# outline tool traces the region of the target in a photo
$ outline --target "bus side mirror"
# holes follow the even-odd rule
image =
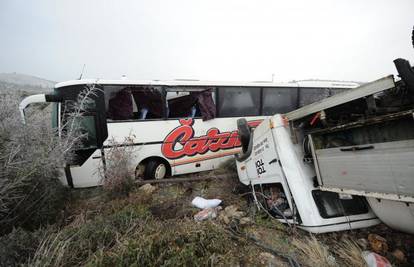
[[[19,109],[23,123],[24,124],[26,123],[25,118],[25,112],[24,112],[26,107],[33,103],[37,103],[54,102],[61,102],[61,98],[54,96],[56,95],[39,94],[35,94],[37,95],[32,95],[25,98],[21,101],[19,105]]]

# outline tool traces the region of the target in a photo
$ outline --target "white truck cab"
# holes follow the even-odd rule
[[[360,196],[342,195],[337,193],[321,191],[315,186],[316,176],[313,164],[307,162],[302,149],[302,142],[293,143],[291,139],[290,130],[286,121],[280,113],[263,121],[250,135],[248,146],[243,147],[243,152],[237,156],[237,169],[240,181],[244,184],[252,187],[253,194],[259,206],[269,212],[284,223],[295,224],[300,228],[313,233],[319,233],[355,229],[375,225],[380,222],[370,208],[365,198]],[[303,136],[298,138],[303,140]]]

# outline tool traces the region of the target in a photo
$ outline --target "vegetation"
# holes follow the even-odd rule
[[[133,136],[129,136],[121,143],[117,142],[113,139],[109,141],[111,148],[105,151],[105,155],[107,163],[105,169],[101,168],[100,173],[102,177],[103,182],[102,182],[104,190],[107,192],[110,197],[114,197],[127,196],[133,188],[135,176],[135,169],[131,169],[132,164],[131,162],[132,160],[131,153],[134,148],[133,143]]]
[[[51,129],[49,120],[44,119],[44,114],[34,113],[30,117],[29,124],[23,125],[18,112],[19,98],[17,94],[2,94],[0,98],[0,211],[0,235],[10,232],[13,227],[23,227],[27,229],[32,229],[55,221],[61,210],[66,197],[65,188],[58,182],[59,169],[64,163],[63,147]]]
[[[287,266],[284,260],[275,261],[277,257],[269,253],[263,254],[265,250],[250,241],[248,237],[253,237],[271,249],[298,259],[303,266],[365,266],[359,246],[351,239],[335,239],[334,245],[330,245],[319,237],[311,236],[294,228],[290,229],[261,212],[254,212],[242,196],[249,197],[234,176],[234,163],[228,162],[209,175],[229,173],[229,179],[220,179],[195,183],[167,184],[152,188],[150,192],[134,186],[134,170],[128,169],[131,137],[122,144],[115,144],[106,155],[109,159],[102,188],[68,191],[58,182],[59,170],[70,155],[70,151],[84,138],[76,121],[88,104],[88,97],[94,94],[94,88],[88,88],[68,114],[66,129],[59,140],[45,115],[51,112],[44,106],[35,107],[38,112],[26,112],[29,116],[27,126],[21,123],[17,107],[19,96],[15,94],[0,94],[0,266],[191,266],[266,265]],[[222,199],[224,206],[234,205],[251,218],[251,224],[242,225],[239,220],[232,220],[229,225],[218,219],[199,223],[192,219],[197,210],[189,205],[195,196]]]

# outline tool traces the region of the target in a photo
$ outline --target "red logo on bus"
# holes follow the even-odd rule
[[[193,156],[197,154],[204,154],[209,151],[215,152],[219,150],[223,150],[235,148],[241,146],[237,130],[229,132],[220,132],[220,130],[216,128],[212,128],[207,131],[205,136],[194,137],[194,131],[193,126],[195,120],[191,119],[180,119],[179,121],[181,125],[177,127],[168,134],[164,140],[161,149],[162,152],[165,157],[171,159],[177,159],[186,156]],[[249,125],[253,127],[257,126],[262,120],[249,121]],[[177,144],[182,145],[177,148]]]

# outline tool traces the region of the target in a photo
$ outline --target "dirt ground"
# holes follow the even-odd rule
[[[218,229],[229,244],[221,251],[214,254],[216,259],[210,257],[210,265],[253,266],[292,266],[288,259],[296,261],[302,266],[352,266],[356,263],[350,263],[338,256],[336,249],[343,240],[352,240],[364,249],[370,250],[369,234],[376,234],[384,238],[387,247],[382,254],[395,266],[414,266],[414,236],[395,231],[382,224],[371,228],[325,234],[320,234],[315,236],[296,228],[290,228],[260,212],[248,201],[248,194],[241,189],[237,178],[215,179],[207,181],[189,182],[178,184],[164,184],[154,185],[153,192],[146,192],[138,188],[123,199],[107,201],[102,199],[102,195],[99,191],[79,191],[67,212],[65,224],[81,224],[100,214],[117,209],[124,205],[145,205],[156,220],[170,224],[197,229],[210,225]],[[201,222],[194,221],[193,216],[201,210],[191,206],[191,200],[197,196],[222,199],[223,210],[219,211],[217,218]],[[311,260],[312,255],[307,255],[294,244],[303,242],[305,244],[314,237],[320,249],[315,253],[322,253],[321,256],[316,256],[316,262]],[[238,212],[242,212],[238,216],[225,219],[222,215],[229,206],[236,207]],[[396,256],[392,254],[397,248],[402,254]],[[364,266],[362,260],[358,266]],[[315,246],[315,242],[308,245]]]

